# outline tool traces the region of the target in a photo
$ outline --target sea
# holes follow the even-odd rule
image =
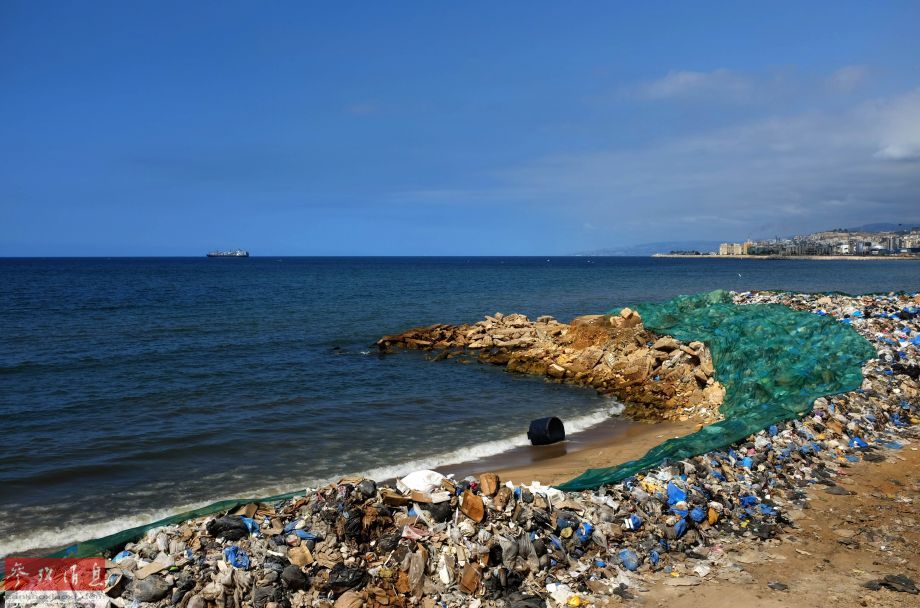
[[[197,258],[0,259],[0,557],[97,537],[226,498],[267,496],[314,486],[357,472],[377,479],[489,457],[525,444],[529,420],[551,414],[564,419],[569,434],[608,422],[622,406],[591,391],[506,372],[495,366],[431,360],[417,351],[380,356],[374,344],[379,337],[424,324],[473,322],[497,311],[571,318],[633,304],[715,289],[866,293],[920,290],[920,261],[846,261],[580,257],[320,258],[291,257]]]

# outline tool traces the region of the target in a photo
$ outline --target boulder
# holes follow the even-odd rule
[[[714,376],[714,368],[712,360],[711,355],[708,350],[704,349],[700,351],[700,370],[708,377]]]
[[[589,371],[595,367],[603,356],[604,352],[601,348],[594,346],[585,349],[575,360],[570,367],[571,371],[577,373]]]
[[[620,327],[623,328],[632,328],[641,325],[642,321],[639,313],[627,307],[621,310],[620,315],[621,320]]]
[[[676,340],[668,335],[660,338],[653,344],[652,349],[669,352],[680,348],[681,344]]]

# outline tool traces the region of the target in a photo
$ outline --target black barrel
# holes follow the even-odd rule
[[[548,445],[565,440],[565,430],[562,421],[556,417],[547,417],[531,421],[527,436],[533,445]]]

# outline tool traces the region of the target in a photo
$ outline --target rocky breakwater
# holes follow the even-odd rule
[[[378,339],[377,346],[381,352],[392,352],[403,349],[433,351],[437,360],[475,356],[478,361],[503,366],[509,371],[544,376],[551,380],[590,386],[602,394],[616,397],[626,405],[625,414],[637,419],[656,420],[670,419],[677,420],[698,419],[702,422],[710,422],[718,418],[718,409],[724,395],[724,388],[714,377],[712,358],[706,346],[700,342],[683,343],[669,336],[660,336],[647,330],[637,312],[625,307],[618,315],[582,315],[566,325],[550,316],[540,316],[534,321],[521,314],[495,314],[473,324],[449,325],[441,324],[417,328]]]

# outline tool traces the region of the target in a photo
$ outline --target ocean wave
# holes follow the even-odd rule
[[[430,457],[424,457],[403,462],[394,466],[379,467],[357,473],[369,478],[379,480],[400,477],[418,469],[429,469],[475,461],[484,458],[494,456],[518,447],[530,445],[526,433],[468,446]],[[625,406],[619,402],[611,400],[605,408],[565,421],[565,428],[568,435],[586,430],[622,412]]]
[[[66,522],[53,527],[36,529],[21,533],[7,533],[0,541],[0,558],[44,548],[59,547],[101,537],[134,527],[145,525],[167,517],[202,507],[217,501],[239,498],[239,495],[226,495],[215,498],[166,508],[142,511],[129,515],[92,523]],[[382,480],[400,477],[418,469],[431,469],[470,462],[497,455],[529,444],[526,434],[518,434],[445,452],[361,471],[345,472],[328,477],[274,485],[257,489],[245,494],[255,498],[290,492],[295,489],[320,487],[346,476],[361,476],[377,480]],[[566,433],[570,435],[586,430],[622,412],[625,405],[610,398],[606,403],[605,407],[565,421]]]

